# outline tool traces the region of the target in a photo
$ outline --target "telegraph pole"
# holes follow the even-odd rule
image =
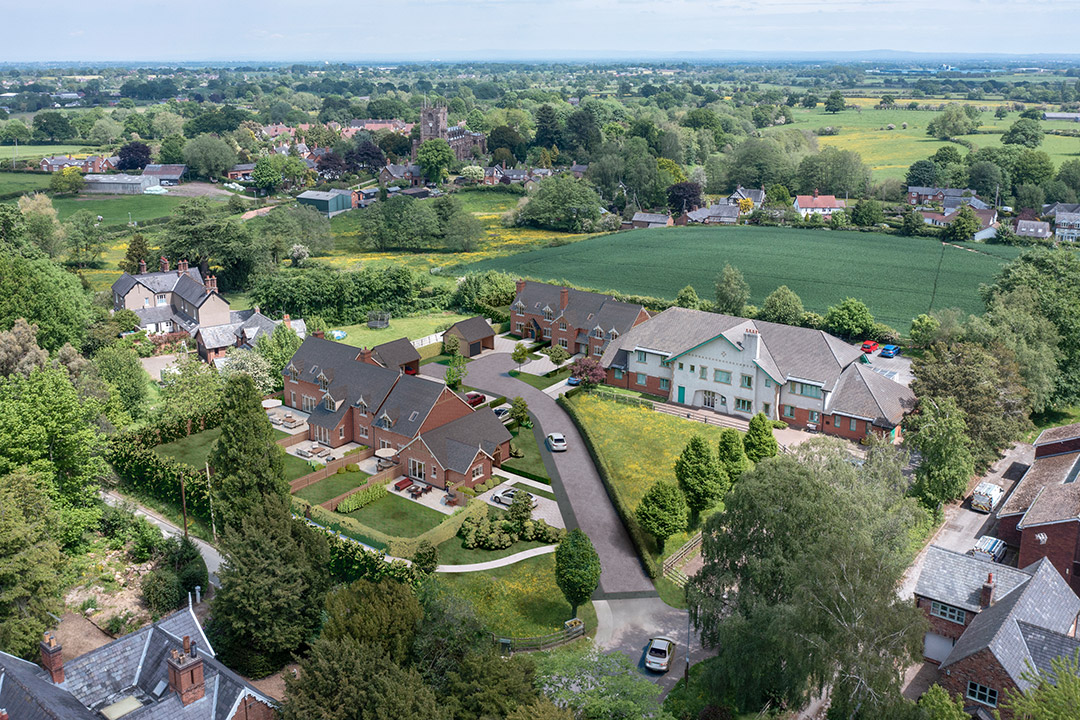
[[[205,466],[208,488],[208,493],[212,527],[212,532],[215,544],[217,544],[218,540],[216,532],[216,528],[212,503],[212,490],[210,478],[210,472],[208,464],[206,460]]]
[[[184,535],[185,539],[188,539],[188,525],[186,509],[186,504],[185,483],[183,473],[180,477],[181,490],[182,508],[184,531]]]

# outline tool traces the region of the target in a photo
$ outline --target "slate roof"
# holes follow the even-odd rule
[[[142,284],[154,293],[173,292],[181,279],[181,275],[176,271],[170,272],[151,272],[133,275],[126,272],[112,284],[112,292],[125,297],[136,284]],[[195,281],[201,287],[205,287],[198,267],[189,267],[186,274],[188,278]]]
[[[961,636],[946,659],[939,665],[942,670],[984,649],[989,650],[1022,691],[1031,686],[1021,677],[1028,662],[1034,662],[1034,657],[1024,638],[1020,623],[1026,623],[1058,635],[1067,635],[1080,612],[1080,601],[1048,558],[1043,558],[1023,570],[1031,573],[1031,579],[1007,594],[996,593],[996,602],[978,614]],[[1045,658],[1044,644],[1039,650]],[[995,571],[1001,566],[993,564]]]
[[[1059,227],[1075,227],[1080,226],[1080,209],[1076,212],[1057,211],[1055,215],[1055,224]]]
[[[766,194],[765,190],[760,188],[754,189],[745,188],[740,185],[736,189],[729,197],[729,199],[749,199],[757,205],[759,205],[764,202]]]
[[[179,180],[186,171],[186,165],[182,164],[147,164],[143,170],[143,175],[156,176],[160,178],[173,179]]]
[[[1019,621],[1019,628],[1024,641],[1036,669],[1044,673],[1051,673],[1051,660],[1061,657],[1073,657],[1080,648],[1080,639],[1060,634],[1023,621]]]
[[[1015,233],[1020,236],[1024,237],[1049,238],[1052,234],[1049,223],[1044,221],[1020,220],[1016,223]]]
[[[980,597],[983,584],[991,571],[994,575],[995,587],[995,597],[1000,599],[1031,579],[1032,572],[998,564],[992,565],[973,556],[952,551],[932,544],[927,550],[914,591],[915,595],[944,603],[976,613],[981,611]]]
[[[384,167],[390,174],[392,176],[396,178],[405,178],[407,174],[413,176],[418,176],[422,174],[422,171],[419,165],[412,164],[407,166],[399,164],[389,164]]]
[[[701,208],[688,213],[688,217],[691,222],[701,223],[712,222],[736,222],[740,214],[739,207],[734,204],[716,204],[705,208]]]
[[[231,169],[232,172],[249,172],[253,170],[255,166],[255,163],[242,163],[234,165]]]
[[[878,427],[891,428],[899,425],[904,415],[914,407],[915,395],[909,388],[881,375],[862,363],[854,362],[845,368],[838,381],[828,407],[830,412],[870,419]]]
[[[461,473],[468,472],[479,451],[492,457],[498,446],[511,440],[511,434],[489,408],[485,407],[424,433],[421,437],[423,441],[443,467]]]
[[[947,211],[958,209],[961,205],[968,205],[977,210],[986,210],[991,209],[991,206],[972,194],[971,196],[946,196],[943,201],[942,206]]]
[[[560,311],[560,286],[526,280],[524,289],[516,295],[513,306],[520,302],[524,305],[525,312],[540,315],[545,307],[551,308],[554,320],[565,319],[569,326],[590,332],[598,326],[607,334],[613,329],[621,336],[631,329],[642,309],[641,305],[618,301],[606,295],[568,288],[568,303],[566,308]]]
[[[1061,213],[1080,213],[1080,203],[1066,203],[1057,202],[1048,204],[1042,206],[1042,216],[1053,216],[1055,217]]]
[[[350,405],[354,405],[363,400],[370,412],[376,411],[382,404],[399,378],[399,371],[358,361],[359,350],[354,347],[320,338],[310,336],[305,339],[284,370],[286,376],[290,367],[296,367],[299,372],[299,379],[318,385],[320,373],[328,379],[327,391],[337,403],[334,410],[327,410],[321,399],[308,418],[309,424],[330,429],[336,428]]]
[[[1020,514],[1029,510],[1044,487],[1061,484],[1070,477],[1075,478],[1080,468],[1080,453],[1074,452],[1038,458],[1029,466],[1006,501],[998,511],[998,517]]]
[[[407,437],[415,437],[446,387],[441,383],[403,374],[394,386],[377,412],[375,424]],[[396,369],[391,372],[397,373]]]
[[[397,370],[402,366],[412,362],[419,362],[420,354],[407,338],[402,337],[395,340],[372,347],[371,351],[374,358],[385,367]]]
[[[242,697],[251,696],[273,707],[274,702],[216,660],[213,650],[190,609],[183,609],[154,624],[64,663],[65,682],[55,686],[41,667],[0,652],[0,707],[6,708],[13,720],[98,720],[100,709],[127,696],[135,696],[143,706],[124,716],[128,720],[214,720],[227,718]],[[152,694],[159,683],[168,683],[166,659],[173,649],[181,649],[184,634],[196,641],[204,669],[205,697],[184,707],[175,693],[166,689],[158,700]]]
[[[494,336],[494,330],[482,316],[476,316],[455,323],[448,330],[457,330],[460,334],[466,344],[478,342],[486,338]]]
[[[576,173],[586,173],[589,167],[589,164],[579,164],[575,163],[570,168],[571,172]]]

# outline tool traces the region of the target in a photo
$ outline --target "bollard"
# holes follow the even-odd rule
[[[196,602],[197,604],[201,603],[201,588],[200,584],[195,586]]]

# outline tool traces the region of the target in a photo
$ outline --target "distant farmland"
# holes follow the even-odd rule
[[[496,269],[540,279],[562,280],[577,286],[672,299],[687,284],[693,285],[702,298],[713,299],[715,278],[727,262],[741,270],[751,287],[751,302],[759,305],[777,286],[786,285],[800,295],[807,310],[824,314],[828,307],[850,296],[865,301],[877,319],[907,335],[912,317],[932,309],[955,307],[972,314],[983,311],[978,285],[992,282],[1002,265],[1020,252],[1005,246],[975,246],[975,251],[946,246],[936,240],[869,233],[749,227],[693,227],[630,231],[593,238],[566,245],[481,261],[467,266],[468,270]]]

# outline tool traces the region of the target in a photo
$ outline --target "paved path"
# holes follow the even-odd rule
[[[459,573],[478,572],[508,566],[524,560],[543,555],[554,553],[557,547],[555,544],[530,549],[506,557],[481,563],[457,565],[439,565],[435,572],[446,573]]]
[[[152,524],[158,527],[166,537],[182,535],[182,529],[162,517],[152,510],[129,500],[112,491],[103,491],[102,496],[104,501],[108,504],[114,506],[126,505],[133,506],[135,515],[144,517]],[[188,537],[198,547],[206,563],[210,582],[216,588],[221,586],[218,577],[218,571],[222,563],[222,557],[217,549],[208,543],[192,536]]]
[[[509,370],[516,369],[516,365],[508,354],[491,354],[469,363],[466,384],[494,394],[508,397],[521,396],[526,400],[534,420],[534,432],[562,514],[568,528],[580,527],[590,538],[600,558],[603,570],[598,591],[593,599],[610,599],[632,597],[654,597],[656,593],[652,582],[644,570],[623,523],[617,514],[587,451],[583,440],[572,421],[549,395],[508,375]],[[550,432],[561,432],[567,437],[568,451],[553,455],[544,448],[544,438]],[[420,368],[422,373],[441,378],[446,366],[430,363]]]

